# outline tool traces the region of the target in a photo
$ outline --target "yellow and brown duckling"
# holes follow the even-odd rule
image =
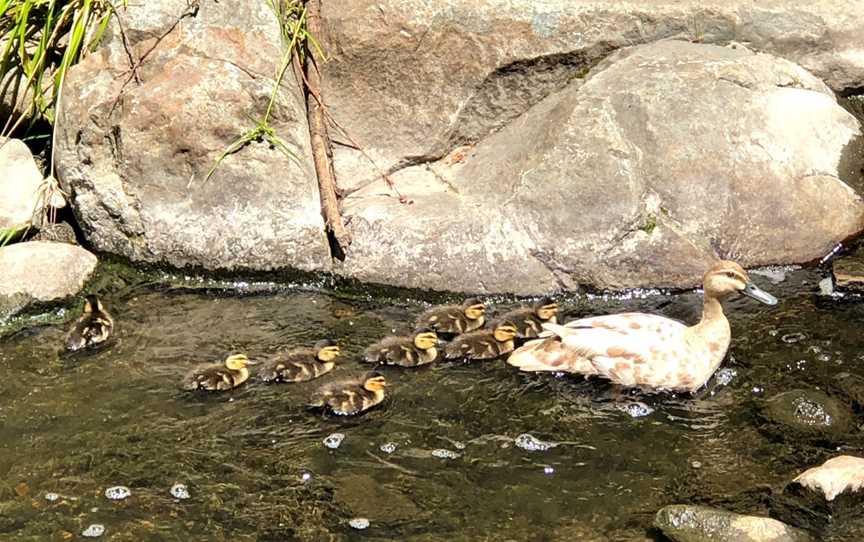
[[[312,396],[308,406],[315,408],[322,408],[338,415],[346,416],[359,414],[379,404],[384,400],[386,383],[384,376],[377,372],[373,371],[366,374],[359,379],[336,381],[323,386]]]
[[[363,360],[368,363],[379,363],[389,365],[396,365],[404,367],[414,367],[434,362],[438,356],[437,346],[438,342],[437,332],[429,328],[420,328],[410,336],[395,336],[387,337],[368,347],[364,353]]]
[[[101,345],[109,339],[114,329],[114,323],[111,316],[102,304],[96,295],[91,294],[86,296],[83,314],[75,321],[66,338],[66,349],[70,351],[76,351]]]
[[[418,327],[427,327],[441,334],[460,334],[470,332],[482,328],[485,323],[485,305],[478,299],[473,298],[466,300],[462,305],[446,305],[434,307],[421,314],[417,320]]]
[[[462,358],[470,360],[476,360],[493,359],[513,351],[515,346],[514,341],[517,335],[517,328],[511,321],[501,320],[495,324],[492,329],[477,330],[457,337],[445,347],[445,357],[449,359],[457,359]]]
[[[547,323],[552,324],[557,324],[557,316],[559,308],[557,303],[547,298],[544,298],[528,306],[524,306],[508,312],[501,316],[501,320],[505,320],[514,324],[517,329],[517,338],[524,339],[528,339],[537,338],[543,330],[542,325]]]
[[[245,354],[235,354],[227,357],[223,363],[208,364],[200,365],[192,369],[183,379],[182,388],[186,390],[225,391],[238,387],[249,378],[250,374],[247,366],[251,363]]]
[[[266,382],[292,383],[308,381],[319,377],[331,371],[335,366],[336,360],[340,355],[340,348],[334,341],[327,339],[317,342],[313,348],[301,348],[277,354],[274,358],[266,362],[259,372],[260,378]]]

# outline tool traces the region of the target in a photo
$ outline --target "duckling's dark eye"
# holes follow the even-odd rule
[[[725,272],[726,277],[734,279],[736,276],[735,274],[731,272],[727,272],[726,274]]]

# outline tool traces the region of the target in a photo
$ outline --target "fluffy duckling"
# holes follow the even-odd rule
[[[301,348],[278,354],[275,358],[266,362],[259,372],[260,378],[266,382],[294,383],[312,380],[329,372],[335,367],[336,359],[341,353],[338,345],[332,340],[326,339],[317,342],[313,348]]]
[[[731,338],[730,325],[723,312],[721,300],[734,293],[742,294],[769,305],[777,304],[777,299],[753,285],[742,267],[732,261],[719,261],[703,277],[704,300],[702,317],[699,323],[690,327],[671,319],[646,313],[628,313],[587,318],[569,322],[565,325],[543,324],[549,336],[528,342],[509,357],[508,363],[526,371],[559,371],[600,376],[622,386],[677,391],[696,391],[706,383],[725,357]]]
[[[422,328],[415,331],[412,336],[398,337],[387,337],[367,348],[362,359],[368,363],[380,363],[390,365],[396,365],[404,367],[415,367],[434,362],[439,354],[437,349],[438,337],[435,331],[428,328]]]
[[[503,320],[497,323],[493,329],[476,331],[459,336],[445,347],[445,357],[449,359],[463,358],[473,360],[493,359],[514,350],[514,340],[517,335],[517,327],[511,322]]]
[[[417,320],[417,327],[428,327],[440,334],[460,334],[469,332],[479,329],[485,324],[485,305],[478,299],[467,299],[462,305],[445,305],[431,308],[420,315]]]
[[[86,296],[83,314],[76,320],[68,333],[66,340],[66,349],[70,351],[76,351],[97,346],[106,342],[112,334],[114,326],[113,320],[96,295],[91,294]]]
[[[343,416],[360,414],[384,401],[386,382],[384,376],[374,371],[365,375],[359,380],[346,380],[333,382],[322,387],[315,393],[309,403],[309,407],[326,409],[337,415]]]
[[[225,391],[238,387],[248,379],[250,375],[247,365],[251,363],[245,354],[235,354],[227,357],[223,363],[205,364],[193,368],[183,379],[182,388],[186,390]]]
[[[524,306],[506,313],[500,318],[513,323],[517,329],[517,338],[524,339],[537,338],[542,331],[542,324],[546,323],[557,324],[557,315],[559,308],[557,303],[547,298],[544,298],[528,306]]]

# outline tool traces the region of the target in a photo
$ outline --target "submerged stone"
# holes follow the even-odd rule
[[[852,424],[852,416],[848,407],[821,391],[809,390],[790,390],[773,396],[766,401],[763,412],[768,421],[793,430],[798,434],[821,435],[836,435],[848,432]]]
[[[864,244],[850,254],[839,257],[832,262],[832,270],[834,279],[837,289],[843,291],[864,292]]]
[[[676,542],[811,542],[811,538],[807,533],[770,518],[737,514],[720,509],[691,505],[671,505],[663,508],[655,515],[654,524],[668,537]]]

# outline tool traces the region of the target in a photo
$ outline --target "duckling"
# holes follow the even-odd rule
[[[533,338],[537,338],[542,330],[542,324],[546,323],[557,324],[557,315],[559,308],[557,303],[547,298],[544,298],[528,306],[524,306],[506,313],[500,318],[513,323],[517,329],[517,338],[524,339]]]
[[[703,278],[704,301],[701,322],[689,327],[672,319],[646,313],[628,313],[585,318],[569,322],[565,325],[543,324],[545,337],[530,341],[512,353],[507,362],[525,371],[557,371],[577,373],[587,376],[596,375],[626,387],[638,387],[661,390],[693,392],[704,386],[723,360],[730,344],[731,331],[720,301],[735,292],[769,305],[775,305],[778,299],[754,286],[742,266],[730,261],[719,261],[707,271]]]
[[[404,367],[415,367],[434,362],[439,354],[437,349],[438,337],[435,331],[428,328],[419,328],[412,336],[400,337],[387,337],[367,348],[364,354],[363,360],[368,363],[380,363],[390,365],[396,365]]]
[[[464,358],[471,360],[493,359],[514,350],[514,340],[517,335],[517,328],[511,321],[501,320],[490,330],[479,330],[456,337],[445,349],[445,357],[449,359]]]
[[[467,300],[461,305],[445,305],[431,308],[420,315],[417,320],[418,327],[428,327],[440,334],[460,334],[470,332],[482,328],[485,323],[485,305],[478,299],[473,298]]]
[[[266,382],[302,382],[315,379],[331,371],[335,366],[335,360],[340,354],[340,348],[334,341],[327,339],[317,342],[312,349],[297,349],[278,354],[275,358],[267,362],[262,368],[259,373],[261,379]]]
[[[359,380],[346,380],[333,382],[322,387],[314,394],[309,404],[311,408],[324,408],[337,415],[354,415],[359,414],[377,405],[383,401],[385,396],[384,390],[386,383],[384,376],[374,371],[366,374]]]
[[[73,325],[68,333],[66,340],[66,349],[70,351],[77,351],[81,349],[94,347],[105,343],[113,333],[114,323],[111,316],[102,304],[96,295],[91,294],[86,296],[83,314]]]
[[[193,368],[183,379],[182,388],[186,390],[226,391],[238,387],[248,379],[250,375],[247,365],[251,363],[245,354],[235,354],[227,357],[223,363],[205,364]]]

